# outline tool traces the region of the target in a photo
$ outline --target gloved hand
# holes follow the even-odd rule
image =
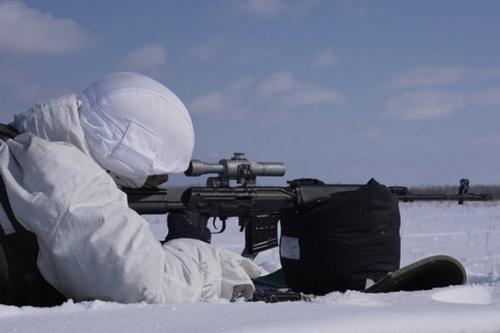
[[[255,287],[251,279],[254,279],[260,276],[262,272],[258,266],[252,261],[228,250],[220,248],[219,253],[222,274],[221,297],[230,300],[234,300],[240,297],[244,297],[246,299],[251,299],[255,289]]]
[[[208,301],[220,298],[231,300],[241,297],[251,299],[255,289],[252,279],[256,278],[262,274],[260,268],[250,260],[228,250],[207,244],[198,240],[185,238],[173,240],[163,245],[164,249],[171,255],[179,259],[181,266],[176,266],[172,260],[168,261],[169,267],[166,268],[170,279],[176,279],[172,294],[176,293],[180,295],[172,299],[192,299],[189,301]]]
[[[175,239],[181,238],[185,238],[196,239],[210,244],[211,240],[211,234],[210,230],[206,227],[197,227],[192,225],[189,220],[186,214],[180,212],[178,213],[169,213],[167,219],[168,233],[165,239],[162,243]]]

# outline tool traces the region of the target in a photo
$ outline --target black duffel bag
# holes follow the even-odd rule
[[[306,207],[298,211],[290,209],[282,212],[281,223],[280,258],[287,284],[295,291],[320,295],[335,291],[362,290],[372,281],[376,281],[389,273],[398,269],[400,262],[400,217],[398,201],[388,188],[372,179],[357,190],[332,194],[320,204],[313,207]]]

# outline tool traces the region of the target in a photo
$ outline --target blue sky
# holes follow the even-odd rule
[[[386,184],[456,184],[461,177],[469,177],[472,183],[500,184],[500,1],[351,1],[345,0],[137,1],[0,1],[0,120],[6,122],[38,100],[69,92],[79,92],[92,81],[107,73],[125,70],[147,74],[167,85],[184,101],[192,115],[196,134],[195,158],[215,161],[241,150],[254,160],[286,162],[288,169],[286,178],[317,177],[329,182],[364,182],[373,177]],[[174,182],[185,181],[178,176]]]

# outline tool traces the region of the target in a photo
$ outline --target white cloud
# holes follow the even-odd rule
[[[284,105],[292,107],[308,106],[317,105],[330,105],[337,104],[343,101],[342,96],[336,90],[322,87],[306,86],[308,87],[301,88],[285,96],[281,100]]]
[[[256,16],[261,17],[272,17],[286,9],[289,4],[284,0],[246,0],[243,4],[243,8],[249,13]]]
[[[226,45],[225,39],[221,36],[215,36],[217,37],[210,38],[194,46],[190,51],[191,55],[201,60],[209,60],[214,58]]]
[[[238,117],[247,116],[259,109],[270,110],[269,115],[274,115],[282,118],[288,108],[304,107],[318,105],[331,105],[340,103],[343,99],[340,93],[331,88],[321,86],[317,86],[302,82],[296,79],[292,72],[278,72],[273,74],[269,77],[259,82],[255,82],[251,77],[245,77],[232,83],[224,89],[217,91],[213,91],[197,98],[190,104],[192,111],[202,114],[220,115]]]
[[[291,72],[277,72],[267,79],[263,80],[257,88],[257,93],[261,96],[271,98],[277,98],[280,102],[282,104],[288,107],[294,107],[331,104],[336,104],[342,101],[343,99],[340,93],[333,89],[320,86],[316,86],[303,82],[297,80]]]
[[[460,83],[470,80],[481,80],[500,77],[500,68],[474,68],[462,66],[441,66],[421,66],[410,69],[406,72],[401,74],[394,79],[391,85],[396,88],[415,87],[444,86]]]
[[[274,74],[270,77],[261,82],[257,89],[259,94],[268,96],[289,91],[295,89],[299,83],[296,82],[293,74],[289,72],[279,72]]]
[[[254,90],[254,80],[250,77],[247,76],[233,82],[223,89],[219,91],[214,91],[195,98],[190,104],[190,108],[193,112],[203,114],[233,116],[238,117],[243,113],[242,111],[245,107],[243,102],[247,97],[251,95]]]
[[[387,105],[385,114],[398,118],[408,120],[424,120],[442,118],[452,115],[455,112],[466,108],[475,109],[481,106],[500,106],[500,87],[491,87],[482,90],[467,92],[449,92],[442,90],[419,90],[405,93],[399,96],[390,99]]]
[[[492,87],[479,91],[470,93],[468,96],[469,103],[477,105],[500,105],[500,87]]]
[[[256,17],[266,19],[273,18],[283,14],[290,15],[300,16],[307,13],[315,6],[323,2],[325,0],[244,0],[243,2],[239,2],[241,9],[247,13]]]
[[[456,93],[452,93],[436,90],[425,90],[423,91],[419,91],[409,92],[397,97],[391,98],[387,105],[387,110],[386,114],[395,117],[406,120],[425,120],[430,119],[443,118],[448,116],[464,107],[466,104],[466,99],[462,94]]]
[[[191,102],[191,109],[195,112],[202,114],[219,114],[227,112],[231,109],[230,106],[233,103],[232,98],[223,92],[219,91],[215,91],[198,97]]]
[[[399,88],[404,87],[433,86],[447,85],[460,82],[464,80],[466,75],[467,69],[461,66],[451,67],[420,66],[412,69],[394,79],[392,85]]]
[[[368,15],[369,11],[367,8],[363,7],[359,1],[349,0],[336,0],[336,5],[341,9],[348,12],[355,14],[355,15],[364,16]]]
[[[86,34],[78,24],[70,19],[66,18],[57,18],[50,14],[42,12],[37,9],[28,7],[20,1],[5,1],[0,3],[0,51],[29,54],[58,54],[73,51],[82,47],[86,40]]]
[[[315,55],[312,62],[313,66],[317,68],[325,67],[329,67],[333,66],[337,64],[337,57],[335,53],[332,48],[328,48],[323,50],[322,50]]]
[[[500,85],[476,90],[464,90],[453,92],[435,89],[413,90],[392,98],[388,101],[385,114],[408,120],[420,120],[442,118],[449,116],[455,112],[464,108],[477,109],[482,106],[500,106]],[[478,68],[461,66],[447,67],[421,66],[412,69],[394,79],[392,85],[397,88],[445,86],[462,83],[462,88],[468,88],[473,81],[478,81],[475,86],[487,84],[488,80],[500,78],[500,67]]]
[[[243,77],[238,80],[234,81],[229,85],[227,89],[226,89],[228,93],[235,96],[244,94],[252,90],[255,82],[253,78],[250,76],[247,76]]]
[[[166,57],[167,51],[162,45],[155,43],[144,46],[125,55],[123,59],[119,62],[118,67],[123,70],[137,71],[141,72],[142,71],[148,72],[158,68],[166,64]]]

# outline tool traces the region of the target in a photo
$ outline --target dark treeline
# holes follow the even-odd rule
[[[447,186],[425,186],[411,187],[409,188],[410,192],[417,194],[426,193],[436,194],[437,193],[458,193],[458,187],[449,185]],[[472,185],[469,189],[469,193],[492,193],[494,200],[500,200],[500,185]]]

